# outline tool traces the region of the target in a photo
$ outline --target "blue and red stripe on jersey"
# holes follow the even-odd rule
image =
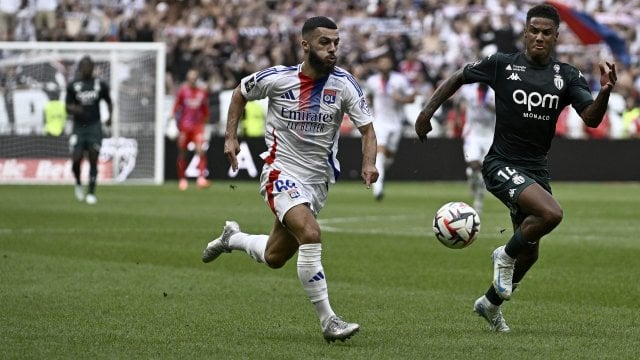
[[[320,112],[320,104],[322,96],[322,90],[327,82],[328,76],[315,80],[305,75],[301,72],[299,72],[298,76],[300,80],[300,89],[298,110],[312,112]]]

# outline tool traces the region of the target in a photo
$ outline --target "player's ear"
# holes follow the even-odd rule
[[[309,44],[307,40],[302,40],[301,44],[304,51],[309,51]]]

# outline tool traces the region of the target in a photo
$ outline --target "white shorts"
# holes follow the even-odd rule
[[[465,162],[469,162],[476,161],[482,162],[484,158],[488,152],[494,138],[490,137],[467,136],[464,140],[463,145],[463,153],[464,151]]]
[[[292,207],[302,204],[307,204],[316,217],[320,211],[324,206],[327,198],[328,190],[328,183],[310,184],[304,184],[291,175],[282,172],[269,166],[265,166],[261,174],[261,180],[260,193],[263,197],[265,202],[276,216],[282,224],[285,215]]]
[[[396,125],[392,125],[386,124],[380,122],[376,123],[374,120],[374,128],[376,135],[377,145],[385,147],[390,152],[396,153],[399,147],[399,144],[402,137],[402,128],[401,124]]]

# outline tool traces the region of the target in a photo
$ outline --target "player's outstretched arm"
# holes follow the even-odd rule
[[[112,121],[114,109],[113,103],[110,96],[107,96],[105,99],[107,106],[108,116],[105,122],[105,124],[108,128],[109,127],[112,125]]]
[[[600,80],[601,88],[596,98],[593,103],[585,108],[580,114],[580,115],[584,122],[588,127],[595,128],[599,126],[608,108],[609,97],[617,80],[616,68],[615,63],[606,62],[607,69],[604,64],[599,64],[600,72],[601,75]]]
[[[236,156],[240,150],[239,143],[237,137],[237,131],[239,122],[243,114],[247,101],[242,94],[240,87],[238,86],[233,91],[228,111],[226,129],[225,133],[224,152],[225,156],[229,159],[231,166],[235,172],[238,168],[237,158]]]
[[[366,125],[358,128],[358,129],[361,134],[362,148],[363,157],[362,162],[361,176],[362,176],[364,185],[369,189],[371,184],[377,181],[379,174],[375,164],[377,145],[377,141],[372,122]]]
[[[430,122],[433,115],[440,106],[450,97],[464,84],[463,69],[459,69],[443,82],[436,90],[425,106],[419,114],[415,123],[415,130],[420,140],[424,142],[426,139],[426,135],[432,130],[432,126]]]

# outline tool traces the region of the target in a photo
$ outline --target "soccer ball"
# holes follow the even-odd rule
[[[448,248],[459,249],[469,246],[475,240],[480,229],[480,218],[474,208],[463,202],[449,202],[440,207],[436,213],[433,220],[433,230],[438,240]]]

